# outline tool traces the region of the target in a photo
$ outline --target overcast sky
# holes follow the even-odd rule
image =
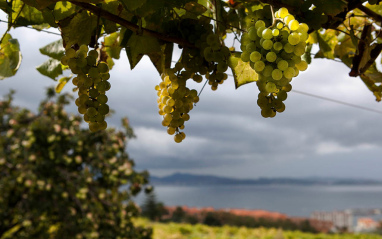
[[[191,118],[185,125],[186,139],[180,144],[176,144],[163,126],[157,109],[155,85],[159,83],[160,77],[151,63],[145,57],[132,72],[126,57],[123,51],[120,58],[111,72],[111,89],[107,94],[109,98],[109,104],[117,113],[107,120],[110,126],[119,126],[120,118],[128,115],[137,137],[128,144],[128,152],[135,161],[138,169],[148,169],[151,174],[160,176],[180,172],[217,175],[241,178],[276,177],[306,177],[310,176],[371,178],[382,179],[382,114],[367,111],[290,92],[286,101],[286,111],[271,119],[261,117],[259,108],[256,103],[258,91],[255,84],[245,85],[235,91],[232,76],[214,92],[207,86],[201,95],[200,101],[190,113]],[[314,59],[306,72],[302,73],[292,81],[293,89],[331,98],[382,111],[382,103],[377,103],[373,95],[359,79],[348,77],[349,69],[342,64],[332,61]],[[40,33],[30,29],[11,30],[12,36],[20,41],[23,57],[23,62],[16,76],[0,81],[0,95],[4,95],[11,89],[17,89],[15,104],[36,110],[39,102],[44,96],[45,88],[56,84],[52,80],[39,74],[35,67],[49,58],[39,53],[39,48],[60,38],[52,34]],[[202,84],[189,84],[189,88],[201,89]],[[4,33],[6,25],[0,22],[0,33]],[[69,83],[64,91],[71,91],[72,87]],[[76,108],[72,106],[67,111],[76,112]]]

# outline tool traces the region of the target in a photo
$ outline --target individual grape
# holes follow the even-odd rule
[[[267,28],[263,30],[262,34],[262,38],[266,40],[269,40],[273,37],[272,30]]]
[[[272,75],[273,67],[273,66],[269,64],[267,65],[266,65],[262,73],[264,76],[268,77]]]
[[[278,69],[282,71],[286,70],[288,67],[288,62],[284,60],[280,60],[277,64]]]
[[[265,27],[265,22],[261,20],[258,20],[255,24],[255,28],[257,29],[261,27]]]
[[[279,69],[274,69],[272,72],[272,78],[275,80],[280,80],[282,78],[283,74],[283,72]]]
[[[100,73],[108,73],[109,69],[108,65],[106,64],[108,63],[103,62],[99,62],[97,66],[99,74]]]
[[[306,70],[308,66],[307,62],[303,61],[301,61],[295,65],[297,69],[301,71],[305,71]]]
[[[255,68],[256,72],[261,72],[265,67],[265,65],[263,61],[257,61],[254,65],[254,70]]]
[[[293,68],[292,67],[288,67],[283,73],[284,77],[288,79],[294,78],[293,77],[295,73]]]
[[[289,29],[292,31],[296,31],[299,27],[299,22],[296,20],[291,20],[288,24]]]
[[[250,61],[250,52],[246,51],[243,51],[241,54],[241,59],[243,62],[247,62]]]
[[[271,93],[276,91],[277,90],[277,86],[272,82],[268,82],[267,84],[266,82],[265,88],[267,92]]]
[[[275,42],[273,45],[273,49],[277,51],[279,51],[283,49],[283,44],[280,42]]]
[[[297,45],[299,43],[300,39],[300,37],[298,33],[294,32],[290,34],[288,38],[288,43],[289,43],[294,46],[295,45]]]
[[[289,25],[289,22],[296,19],[294,17],[293,15],[287,15],[286,18],[285,16],[283,21],[288,25]]]
[[[286,43],[284,46],[284,51],[287,53],[292,53],[294,50],[294,46],[289,43]]]
[[[277,29],[273,29],[272,31],[272,35],[276,37],[279,35],[279,30]]]
[[[250,61],[254,62],[254,63],[260,60],[261,58],[261,53],[257,51],[255,51],[251,53],[250,56]]]
[[[109,106],[106,104],[100,104],[98,108],[98,113],[102,115],[105,115],[109,113]]]
[[[248,35],[250,40],[254,41],[258,38],[257,33],[257,29],[255,27],[251,27],[248,31]],[[243,42],[242,43],[243,45]]]
[[[283,7],[278,10],[280,18],[283,18],[287,16],[288,15],[289,15],[288,9]]]
[[[266,56],[267,61],[272,62],[274,62],[277,58],[277,57],[276,53],[272,52],[268,52]]]
[[[273,43],[271,40],[264,40],[263,45],[262,43],[262,47],[266,50],[268,50],[272,49]]]

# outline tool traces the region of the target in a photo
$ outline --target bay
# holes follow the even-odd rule
[[[311,186],[289,185],[243,185],[227,186],[223,185],[217,186],[187,186],[157,185],[154,190],[158,200],[168,206],[183,205],[191,207],[213,207],[217,209],[224,208],[258,209],[278,212],[293,216],[309,217],[313,211],[329,211],[351,209],[368,209],[377,208],[382,209],[382,186],[378,185],[366,186],[362,185],[340,186]],[[136,201],[140,206],[144,199],[144,194],[137,197]]]

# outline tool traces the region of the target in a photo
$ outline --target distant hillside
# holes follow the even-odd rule
[[[382,185],[382,181],[373,180],[367,179],[347,179],[325,178],[270,178],[248,179],[238,179],[226,177],[213,176],[209,175],[198,175],[182,173],[176,173],[168,176],[162,177],[151,176],[151,183],[155,185]]]

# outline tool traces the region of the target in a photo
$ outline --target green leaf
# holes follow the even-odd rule
[[[16,26],[39,25],[45,23],[45,20],[41,11],[32,6],[25,4],[23,1],[19,0],[14,0],[13,4],[13,8],[14,12],[13,11],[12,16],[13,22],[16,18]]]
[[[360,75],[360,77],[365,84],[369,89],[371,91],[372,91],[375,96],[377,101],[381,101],[382,97],[382,90],[380,86],[379,85],[382,81],[382,74],[376,67],[376,63],[374,62],[366,72]]]
[[[54,16],[56,21],[59,21],[68,17],[74,14],[76,11],[75,12],[76,6],[71,3],[67,1],[59,1],[61,2],[57,2],[54,8],[53,13]]]
[[[315,33],[320,48],[319,52],[315,55],[315,58],[323,58],[334,59],[334,50],[337,44],[338,44],[338,41],[335,30],[326,30],[324,34],[322,34],[318,32]]]
[[[60,40],[53,42],[39,49],[41,53],[41,54],[46,55],[52,58],[57,60],[61,60],[62,56],[65,54],[65,50],[63,47],[63,43],[61,38]]]
[[[232,71],[234,77],[236,89],[245,84],[253,82],[258,80],[258,74],[251,67],[249,63],[250,62],[243,62],[240,57],[240,53],[235,53],[231,55],[228,63]]]
[[[172,59],[173,47],[173,43],[166,43],[161,46],[161,51],[160,53],[156,52],[150,53],[148,55],[152,63],[153,63],[157,70],[159,74],[162,74],[164,70],[170,68]]]
[[[331,15],[333,16],[338,14],[344,10],[347,6],[347,4],[345,1],[341,0],[312,0],[313,4],[318,8],[326,15]]]
[[[59,0],[23,0],[23,2],[24,2],[30,6],[31,6],[40,10],[41,10],[58,1]]]
[[[310,44],[307,44],[305,52],[302,57],[302,59],[308,63],[309,64],[310,64],[312,59],[311,56],[312,46],[314,45]]]
[[[120,46],[120,34],[116,32],[105,37],[104,43],[105,49],[109,56],[113,58],[118,59],[120,58],[120,53],[122,48]]]
[[[55,88],[56,93],[60,93],[64,87],[71,78],[72,77],[63,77],[59,79],[58,83]]]
[[[133,34],[130,38],[127,45],[126,50],[127,55],[129,60],[131,69],[133,69],[138,63],[145,54],[160,53],[161,51],[161,45],[158,40],[158,39],[146,36],[140,36],[136,34]]]
[[[135,0],[120,0],[126,9],[126,10],[133,11],[141,7],[145,4],[146,0],[141,0],[137,1]]]
[[[89,45],[92,36],[96,29],[97,25],[97,17],[93,15],[89,15],[88,11],[82,11],[74,16],[71,20],[64,20],[60,22],[62,27],[61,26],[61,31],[64,41],[64,46],[68,45],[70,46],[75,44],[82,45]]]
[[[22,57],[20,50],[20,47],[17,39],[12,39],[11,35],[10,34],[6,34],[3,39],[2,43],[0,45],[0,80],[15,75],[21,63]]]
[[[9,5],[8,4],[6,1],[1,1],[0,4],[0,9],[7,13],[13,12],[12,11],[12,7]]]
[[[50,58],[50,59],[39,66],[35,68],[41,73],[41,74],[46,76],[54,80],[55,80],[57,76],[61,75],[63,73],[62,68],[61,62],[57,60]]]

